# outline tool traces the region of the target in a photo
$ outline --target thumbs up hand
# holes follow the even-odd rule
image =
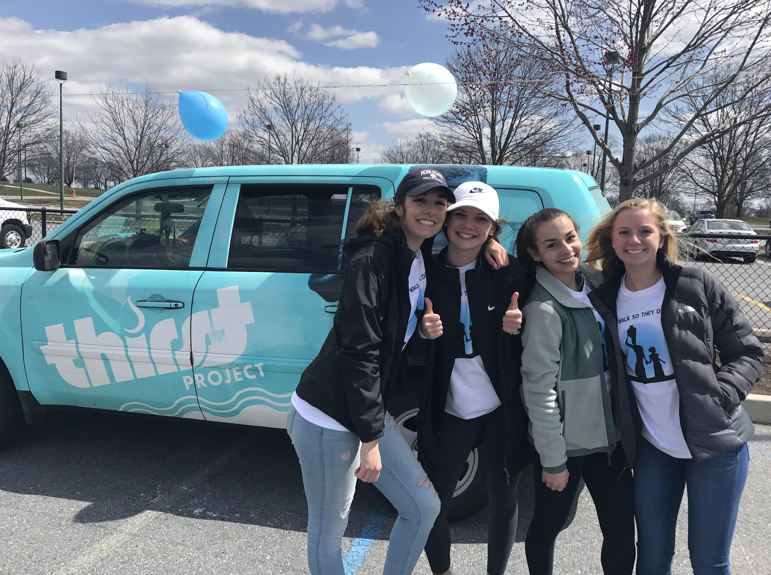
[[[442,323],[439,315],[434,313],[433,312],[431,300],[429,298],[425,298],[425,309],[420,328],[423,336],[427,339],[435,339],[441,336],[443,332]]]
[[[503,329],[506,333],[513,334],[518,332],[522,322],[522,313],[518,306],[518,301],[519,293],[515,292],[512,296],[510,304],[503,318]]]

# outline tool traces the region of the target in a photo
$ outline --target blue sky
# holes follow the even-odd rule
[[[93,104],[87,96],[76,96],[98,90],[99,85],[123,83],[132,87],[149,86],[151,90],[208,89],[224,88],[241,91],[262,75],[286,71],[326,84],[397,84],[410,66],[422,62],[443,63],[455,47],[445,38],[446,25],[428,16],[413,0],[41,0],[0,4],[0,59],[19,57],[40,67],[43,78],[53,78],[54,69],[67,70],[70,79],[65,86],[65,121],[93,113]],[[429,123],[409,109],[399,88],[339,89],[335,93],[348,113],[361,146],[363,162],[376,159],[382,148],[398,138],[412,137]],[[244,105],[244,91],[215,93],[225,104],[232,118]]]

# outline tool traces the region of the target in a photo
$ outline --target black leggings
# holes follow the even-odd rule
[[[555,540],[567,521],[579,484],[581,476],[594,502],[603,536],[601,563],[605,575],[631,575],[635,560],[634,500],[632,475],[620,444],[610,458],[604,453],[568,458],[567,465],[569,476],[567,485],[563,491],[552,491],[542,480],[542,467],[536,455],[533,465],[535,501],[534,515],[526,537],[526,554],[530,575],[551,575],[553,571]]]
[[[450,557],[451,537],[447,515],[456,485],[469,454],[483,434],[485,439],[480,448],[487,461],[486,473],[488,494],[490,501],[490,517],[488,529],[488,555],[487,572],[491,575],[501,575],[505,572],[516,534],[518,514],[517,499],[517,484],[520,473],[512,473],[508,484],[504,473],[504,457],[507,446],[505,418],[502,407],[492,413],[482,417],[466,420],[444,413],[437,445],[438,460],[430,462],[432,482],[441,500],[441,510],[427,541],[425,552],[433,573],[444,573],[450,569]]]

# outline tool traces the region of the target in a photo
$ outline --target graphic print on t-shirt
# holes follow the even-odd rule
[[[643,383],[653,383],[674,380],[674,373],[666,344],[662,331],[656,325],[639,320],[643,317],[661,314],[661,309],[650,309],[623,317],[618,320],[621,343],[622,350],[626,357],[631,380]]]
[[[421,252],[418,252],[411,267],[409,278],[409,293],[412,312],[410,316],[405,336],[405,345],[414,333],[418,323],[418,315],[424,308],[425,303],[426,275],[425,267]]]
[[[462,349],[456,352],[456,358],[468,358],[475,357],[471,333],[472,325],[468,300],[468,294],[465,282],[467,269],[463,269],[459,272],[459,276],[461,287],[461,298],[460,317],[462,340]]]

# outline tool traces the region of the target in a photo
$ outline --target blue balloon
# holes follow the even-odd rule
[[[226,130],[228,123],[228,116],[224,105],[215,97],[207,93],[199,91],[184,91],[179,94],[179,112],[182,123],[187,132],[197,139],[208,141],[214,140],[222,136]]]

